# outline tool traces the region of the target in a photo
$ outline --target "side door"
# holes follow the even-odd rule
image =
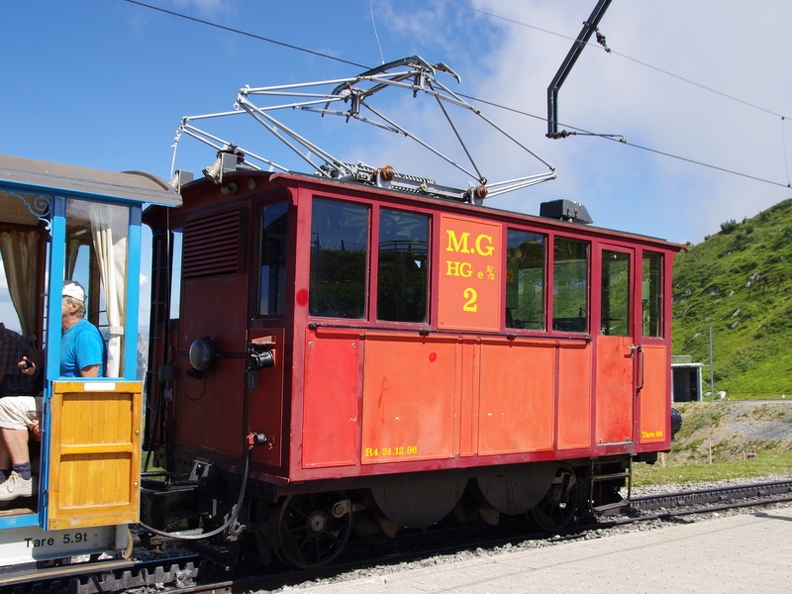
[[[594,288],[600,292],[595,298],[595,312],[599,310],[598,327],[594,328],[596,335],[596,445],[633,443],[634,439],[636,384],[636,362],[638,355],[638,348],[635,341],[634,303],[635,251],[628,248],[599,245],[594,272],[599,277]]]
[[[137,381],[93,380],[71,381],[54,381],[50,402],[50,457],[48,487],[48,530],[67,529],[133,523],[138,521],[141,461],[142,384]]]
[[[670,387],[671,351],[670,328],[670,288],[668,284],[671,277],[671,256],[666,253],[644,249],[641,254],[640,273],[640,301],[641,307],[637,357],[638,443],[642,446],[652,443],[654,448],[659,444],[666,443],[670,446],[670,410],[671,406]]]

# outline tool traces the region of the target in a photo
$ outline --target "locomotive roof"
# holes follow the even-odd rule
[[[140,201],[159,205],[176,206],[181,204],[181,196],[171,185],[156,176],[138,171],[116,172],[4,155],[0,155],[0,189],[26,194],[45,195],[54,194],[86,198],[95,197],[106,197]]]
[[[639,241],[663,246],[673,250],[683,250],[685,246],[660,238],[592,225],[586,225],[528,213],[496,208],[487,204],[474,204],[430,193],[408,192],[356,180],[338,180],[306,173],[238,170],[225,173],[225,182],[239,182],[249,177],[265,178],[271,184],[287,188],[310,187],[320,191],[323,187],[327,191],[331,189],[337,195],[345,195],[351,199],[360,198],[376,199],[377,195],[394,203],[400,203],[409,208],[410,203],[427,208],[455,210],[473,216],[483,216],[516,221],[592,236],[598,235],[624,239],[633,242]],[[194,192],[204,193],[214,188],[226,198],[230,197],[228,191],[223,191],[222,186],[204,177],[199,177],[181,186],[185,199],[185,206],[189,208],[193,201],[192,196]],[[261,190],[261,185],[255,190],[246,190],[246,183],[235,183],[240,189],[240,195],[249,192],[257,192]],[[149,217],[156,216],[157,209],[150,209],[144,214]],[[206,202],[202,206],[194,205],[195,208],[205,208]],[[208,203],[217,204],[213,199]]]

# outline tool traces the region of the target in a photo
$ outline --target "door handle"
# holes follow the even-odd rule
[[[641,391],[644,385],[645,359],[644,361],[645,353],[640,345],[631,345],[630,348],[633,354],[633,357],[637,355],[638,375],[638,381],[636,386],[636,390]]]

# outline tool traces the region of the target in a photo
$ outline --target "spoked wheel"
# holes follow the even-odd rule
[[[572,467],[564,467],[558,469],[556,476],[548,492],[535,508],[528,512],[529,517],[536,524],[537,528],[545,532],[552,533],[562,530],[574,520],[585,495],[582,483]]]
[[[352,523],[352,516],[346,495],[342,492],[331,492],[288,496],[282,504],[277,524],[277,554],[286,562],[294,566],[305,569],[317,568],[331,562],[340,554],[350,535]]]

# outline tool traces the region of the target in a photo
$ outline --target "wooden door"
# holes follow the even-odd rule
[[[142,383],[130,381],[55,381],[50,406],[50,445],[47,524],[48,530],[133,523],[139,520],[139,505],[141,458]]]

